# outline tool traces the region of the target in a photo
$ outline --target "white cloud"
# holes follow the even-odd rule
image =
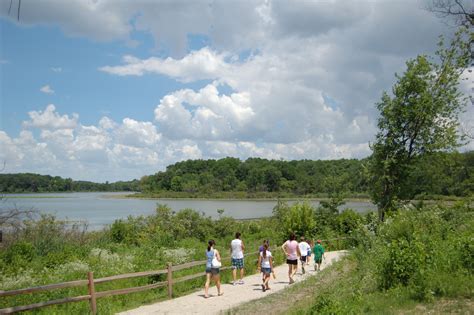
[[[42,92],[46,94],[53,94],[56,92],[48,85],[46,85],[40,88],[41,93]]]
[[[218,87],[213,84],[209,84],[197,92],[189,89],[177,91],[170,95],[165,96],[155,110],[155,118],[159,125],[160,130],[166,136],[173,139],[191,138],[192,139],[212,139],[216,140],[229,139],[236,139],[242,136],[251,122],[255,114],[251,107],[250,97],[249,93],[244,92],[238,93],[233,93],[229,96],[225,95],[219,95]]]
[[[112,74],[123,76],[132,75],[137,76],[141,76],[146,73],[164,74],[177,79],[183,82],[188,82],[206,79],[213,79],[219,77],[221,73],[229,67],[225,61],[226,55],[217,53],[206,47],[192,52],[181,59],[177,60],[170,57],[164,59],[153,57],[143,60],[128,55],[123,57],[124,66],[103,66],[99,70]]]
[[[125,145],[135,147],[149,147],[155,145],[160,139],[160,134],[158,134],[156,128],[152,123],[148,122],[140,122],[129,118],[125,118],[120,126],[117,127],[114,132],[117,139],[119,143]]]
[[[67,115],[60,116],[56,111],[56,107],[52,104],[49,104],[44,111],[30,111],[28,114],[31,120],[23,122],[23,125],[27,127],[34,127],[44,129],[72,129],[76,127],[79,116],[75,113],[73,113],[71,118]]]
[[[62,68],[60,67],[51,67],[51,70],[56,73],[60,73],[62,72]]]
[[[113,120],[107,117],[102,117],[99,122],[100,129],[101,128],[106,130],[109,129],[114,129],[117,125]]]

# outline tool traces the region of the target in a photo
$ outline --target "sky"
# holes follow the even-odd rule
[[[406,61],[420,54],[434,54],[439,35],[452,36],[455,28],[425,9],[428,2],[405,0],[358,1],[330,0],[325,1],[247,0],[233,1],[69,0],[22,0],[19,22],[17,16],[18,0],[14,0],[9,14],[10,1],[0,1],[0,160],[5,162],[4,173],[30,172],[99,182],[136,179],[165,170],[168,165],[187,159],[217,159],[230,156],[244,160],[250,157],[287,160],[316,159],[363,158],[372,154],[369,145],[377,131],[377,103],[385,90],[389,92],[396,80],[395,73],[403,73]],[[460,118],[465,126],[470,125],[474,112],[472,104]],[[462,82],[463,92],[473,93],[472,71],[469,79]],[[462,149],[474,149],[470,142]]]

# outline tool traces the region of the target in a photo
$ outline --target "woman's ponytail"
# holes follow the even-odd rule
[[[215,245],[215,241],[213,240],[209,240],[208,243],[207,251],[210,251],[213,246]]]

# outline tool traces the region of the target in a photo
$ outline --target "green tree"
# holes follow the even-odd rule
[[[286,203],[279,200],[273,211],[274,217],[278,220],[283,239],[293,232],[298,236],[306,235],[307,236],[313,235],[316,227],[315,214],[315,210],[308,202],[296,203],[290,206]]]
[[[466,38],[466,30],[459,30],[450,44],[446,49],[441,39],[436,55],[440,58],[438,63],[423,55],[407,62],[407,71],[401,76],[396,75],[398,80],[393,89],[393,97],[384,92],[381,102],[376,105],[381,114],[378,123],[379,131],[372,147],[373,153],[371,163],[372,184],[371,193],[373,201],[377,204],[379,211],[379,219],[383,222],[385,213],[395,208],[397,201],[411,198],[410,194],[401,194],[410,190],[400,189],[405,181],[410,165],[417,157],[427,153],[443,150],[451,150],[457,147],[459,138],[457,133],[458,123],[458,116],[466,103],[466,98],[463,98],[458,86],[462,74],[468,65],[469,59],[469,42]]]

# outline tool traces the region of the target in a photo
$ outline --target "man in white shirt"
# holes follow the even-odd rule
[[[231,259],[233,279],[233,285],[237,285],[237,269],[240,269],[240,278],[239,285],[244,283],[243,279],[244,273],[244,256],[243,252],[245,248],[244,244],[240,238],[242,233],[237,232],[235,235],[235,239],[231,241]]]
[[[307,254],[310,248],[310,245],[305,241],[305,237],[303,236],[301,236],[300,241],[298,244],[301,254],[300,258],[302,267],[302,271],[303,275],[305,273],[305,269],[304,267],[306,263],[307,259]]]

